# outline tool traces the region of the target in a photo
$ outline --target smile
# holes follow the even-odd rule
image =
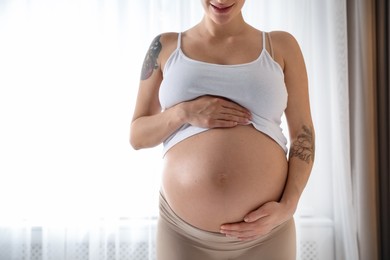
[[[226,13],[230,11],[234,5],[235,4],[233,4],[229,6],[219,6],[212,4],[211,5],[211,6],[216,13],[220,13],[222,14]]]

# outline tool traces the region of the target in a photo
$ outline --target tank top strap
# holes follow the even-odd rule
[[[264,51],[266,48],[266,33],[264,30],[262,33],[263,48]]]
[[[270,52],[271,57],[274,59],[274,53],[273,49],[271,36],[270,33],[267,33],[263,31],[262,33],[263,35],[263,50],[266,50],[268,52],[266,49],[267,37],[268,39],[268,41]]]
[[[178,35],[177,45],[177,49],[180,49],[181,47],[181,34],[183,33],[179,32]]]
[[[271,56],[274,60],[275,59],[274,57],[274,53],[272,41],[271,34],[269,33],[267,33],[268,38],[269,42],[270,52],[271,50]]]

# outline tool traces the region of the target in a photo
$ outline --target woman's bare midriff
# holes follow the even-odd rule
[[[190,137],[177,144],[167,152],[164,158],[164,166],[162,188],[168,203],[178,216],[190,224],[201,229],[216,232],[220,230],[221,224],[243,221],[244,216],[268,201],[278,201],[282,194],[286,181],[288,168],[286,156],[281,147],[271,138],[255,129],[251,125],[228,128],[212,129]]]

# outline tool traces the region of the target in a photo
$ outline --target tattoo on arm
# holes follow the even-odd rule
[[[315,150],[315,145],[313,131],[308,127],[304,125],[303,127],[302,125],[302,133],[298,135],[298,138],[292,143],[290,151],[289,158],[296,157],[309,164],[310,162],[314,162]]]
[[[159,55],[162,48],[162,46],[160,42],[160,37],[162,36],[158,35],[153,41],[148,51],[144,60],[144,61],[141,74],[141,80],[145,80],[149,78],[150,78],[153,73],[154,70],[158,68],[158,65],[157,60]]]

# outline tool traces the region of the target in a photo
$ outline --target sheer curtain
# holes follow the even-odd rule
[[[154,259],[154,235],[157,212],[157,195],[160,183],[161,148],[133,152],[128,143],[129,126],[137,90],[141,64],[149,44],[156,34],[166,31],[182,31],[199,21],[203,15],[200,1],[160,0],[139,1],[77,0],[68,1],[32,0],[5,0],[0,2],[0,209],[0,260],[17,259],[43,259],[47,260],[76,259]],[[313,116],[317,134],[317,157],[312,176],[304,193],[297,214],[298,233],[301,240],[316,233],[304,232],[306,225],[317,218],[331,229],[332,246],[327,259],[357,259],[356,222],[353,208],[350,161],[348,91],[346,5],[345,0],[316,1],[308,0],[283,1],[247,0],[244,12],[247,21],[262,30],[286,30],[295,35],[302,48],[308,68]]]
[[[378,177],[380,169],[378,165],[379,157],[379,151],[377,142],[386,142],[379,137],[378,126],[385,122],[378,123],[378,99],[383,98],[378,95],[380,81],[378,72],[383,68],[378,67],[377,61],[385,57],[379,56],[376,44],[381,43],[377,35],[376,27],[381,25],[375,23],[379,10],[375,10],[378,1],[347,0],[348,9],[349,58],[350,97],[351,117],[351,138],[352,142],[351,151],[354,198],[356,205],[355,211],[357,218],[357,224],[358,230],[357,235],[359,246],[359,256],[363,259],[378,259],[379,255],[379,235],[381,231],[379,228],[379,212],[378,208],[379,200],[379,189]]]

